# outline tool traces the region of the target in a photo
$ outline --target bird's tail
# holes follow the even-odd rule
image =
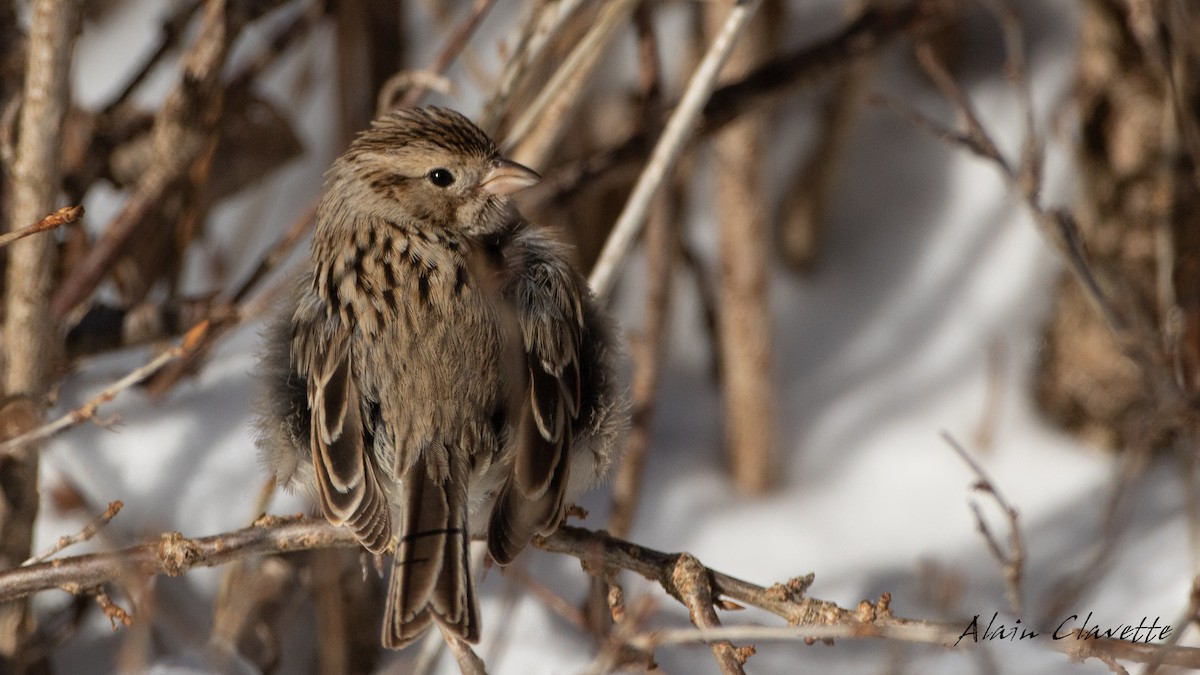
[[[451,481],[449,476],[466,476],[467,466],[452,466],[460,453],[448,452],[446,448],[435,448],[445,453],[450,461],[432,463],[443,467],[440,473],[426,461],[427,453],[423,453],[407,470],[402,480],[403,489],[400,536],[389,587],[382,633],[382,642],[387,648],[400,649],[414,642],[435,620],[451,634],[470,642],[476,642],[480,636],[477,603],[469,562],[467,487],[464,480]]]

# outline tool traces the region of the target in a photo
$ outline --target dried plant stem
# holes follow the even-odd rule
[[[99,407],[111,401],[123,391],[141,382],[155,373],[174,360],[193,351],[205,336],[208,330],[209,322],[205,321],[190,329],[178,345],[161,353],[149,362],[135,369],[107,387],[83,405],[61,416],[53,421],[0,443],[0,454],[13,452],[30,445],[47,439],[65,430],[96,418]]]
[[[876,637],[907,642],[953,645],[962,636],[965,622],[946,623],[898,617],[892,612],[888,593],[875,602],[864,601],[852,610],[806,595],[813,576],[800,577],[769,587],[759,586],[698,565],[680,564],[686,554],[669,554],[581,528],[564,526],[548,538],[534,540],[537,548],[578,558],[590,574],[603,576],[616,569],[629,570],[661,585],[666,592],[684,602],[690,592],[676,584],[677,570],[683,569],[689,582],[708,584],[707,592],[719,605],[728,606],[728,600],[762,609],[788,621],[789,628],[742,627],[693,629],[682,633],[658,632],[630,639],[634,646],[705,641],[771,639],[789,640]],[[251,556],[330,548],[352,548],[360,546],[350,531],[317,519],[265,517],[246,529],[191,540],[177,533],[165,533],[158,541],[112,552],[74,556],[0,572],[0,602],[55,588],[81,594],[109,582],[134,583],[138,575],[180,576],[195,568],[216,566]],[[1160,645],[1114,640],[1044,640],[1040,642],[1073,658],[1114,658],[1200,668],[1200,649],[1187,647],[1164,648]]]
[[[631,348],[634,364],[631,387],[632,408],[631,427],[625,450],[613,482],[613,508],[609,521],[609,531],[619,537],[629,536],[641,493],[644,467],[649,450],[659,382],[665,353],[672,283],[678,260],[677,202],[681,199],[677,186],[670,186],[652,201],[647,217],[644,246],[646,252],[644,321],[639,338]],[[662,88],[659,46],[649,6],[643,3],[635,11],[635,22],[639,35],[640,89],[644,98],[643,121],[650,126],[659,116]],[[596,616],[600,615],[601,587],[594,597]]]
[[[1008,554],[988,526],[977,503],[972,502],[971,507],[979,532],[983,536],[992,555],[1001,565],[1011,608],[1014,614],[1020,617],[1023,613],[1023,587],[1025,554],[1023,539],[1018,521],[1018,512],[1004,497],[984,470],[971,456],[963,445],[947,432],[943,431],[940,436],[970,468],[977,478],[972,487],[973,490],[991,495],[999,507],[1003,510],[1009,526]]]
[[[18,124],[19,136],[11,169],[11,208],[6,229],[12,234],[53,210],[60,182],[61,127],[69,104],[69,74],[81,3],[76,0],[38,0],[33,3],[22,102]],[[5,282],[3,392],[7,397],[25,397],[34,402],[33,420],[41,417],[41,401],[49,385],[47,378],[52,352],[60,342],[53,317],[45,310],[53,289],[57,255],[53,238],[35,237],[14,243],[8,250]],[[5,450],[0,453],[0,526],[0,569],[15,566],[31,555],[32,530],[38,511],[38,453]],[[0,661],[19,657],[30,628],[24,602],[0,605]],[[29,664],[17,663],[18,670]]]
[[[471,36],[478,27],[488,12],[495,5],[495,0],[475,0],[471,8],[446,41],[428,72],[443,75],[467,45]],[[417,105],[428,89],[423,83],[419,83],[407,91],[397,107],[402,108],[409,108]]]
[[[346,619],[344,615],[346,608],[342,599],[340,567],[341,563],[337,551],[319,551],[314,554],[313,572],[314,578],[320,580],[313,584],[313,595],[318,633],[321,637],[316,646],[317,672],[321,675],[345,675],[348,671],[348,646],[345,633]]]
[[[480,126],[494,135],[508,113],[508,105],[520,82],[538,60],[544,49],[583,2],[583,0],[560,0],[553,2],[542,2],[536,15],[523,22],[524,29],[517,43],[513,56],[507,60],[495,92],[486,105],[480,119]]]
[[[632,407],[632,422],[626,449],[613,482],[613,509],[609,522],[609,530],[616,536],[627,536],[632,528],[641,492],[644,467],[651,440],[651,430],[665,351],[672,280],[676,267],[677,254],[676,235],[671,220],[672,209],[666,203],[670,197],[664,194],[659,196],[652,207],[645,242],[647,250],[646,268],[645,319],[640,336],[633,349],[635,361],[631,387]]]
[[[439,625],[446,643],[454,656],[462,674],[467,675],[486,675],[486,668],[484,663],[467,642],[459,639],[447,631]]]
[[[644,168],[593,269],[589,279],[593,291],[603,299],[611,292],[617,269],[627,256],[639,235],[652,199],[674,167],[686,141],[692,134],[695,122],[714,88],[718,73],[728,58],[737,40],[762,0],[749,0],[734,5],[730,10],[721,28],[690,80],[682,98],[671,115],[661,136]]]
[[[204,4],[200,29],[194,42],[184,59],[183,74],[175,90],[169,94],[152,130],[154,159],[134,189],[132,195],[81,264],[64,280],[51,305],[54,316],[63,316],[89,295],[170,189],[184,179],[193,165],[212,155],[212,136],[222,105],[221,71],[236,29],[229,17],[240,12],[227,12],[226,0],[211,0]]]
[[[769,488],[776,460],[773,365],[769,289],[771,263],[768,251],[769,233],[764,208],[766,130],[761,115],[749,114],[728,125],[714,138],[716,185],[715,196],[719,233],[719,308],[718,320],[722,390],[725,410],[725,443],[735,485],[745,493],[758,494]],[[768,28],[761,20],[751,22],[723,70],[727,78],[742,77],[762,59]],[[709,5],[709,18],[715,16],[723,2]]]
[[[698,628],[704,630],[719,629],[721,625],[715,610],[711,581],[708,577],[708,570],[693,555],[681,553],[672,574],[672,580],[689,612],[692,623]],[[710,646],[719,668],[724,675],[744,675],[743,665],[749,654],[735,648],[729,640],[725,639],[706,640]]]
[[[507,155],[520,162],[536,167],[543,165],[582,99],[581,94],[605,50],[636,4],[638,0],[610,0],[601,8],[599,16],[531,104],[523,109],[523,113],[505,138],[503,145]]]
[[[877,53],[894,40],[905,34],[920,37],[943,25],[955,0],[915,0],[897,7],[872,5],[856,20],[825,39],[766,62],[742,79],[716,88],[701,113],[697,137],[708,136],[749,111],[777,101],[789,92],[838,71],[849,62]],[[581,158],[557,169],[538,185],[527,190],[526,199],[543,203],[562,198],[607,172],[642,164],[654,137],[645,130],[639,130],[612,146]]]
[[[75,544],[88,541],[94,537],[120,512],[124,505],[122,501],[117,500],[110,503],[104,512],[99,515],[78,532],[74,534],[60,537],[56,544],[44,552],[23,562],[21,566],[26,566],[46,561],[54,555]]]
[[[0,247],[6,246],[14,242],[29,236],[54,229],[63,225],[75,222],[83,215],[83,206],[69,206],[60,208],[32,225],[0,235]]]
[[[322,548],[359,546],[349,530],[332,526],[323,521],[295,519],[263,518],[255,525],[238,531],[197,539],[188,539],[177,533],[164,533],[159,541],[108,553],[85,554],[0,572],[0,602],[20,598],[39,591],[57,588],[76,593],[110,582],[126,579],[126,575],[157,575],[180,576],[197,567],[213,567],[252,555]]]

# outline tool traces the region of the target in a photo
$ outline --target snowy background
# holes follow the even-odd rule
[[[1057,259],[993,168],[924,134],[885,109],[868,106],[860,118],[835,191],[820,268],[805,279],[780,270],[773,277],[781,474],[775,492],[752,500],[734,491],[724,469],[718,392],[709,378],[709,348],[692,284],[680,278],[646,484],[631,540],[664,551],[689,551],[712,568],[763,585],[815,571],[811,595],[849,607],[889,591],[897,615],[942,620],[1000,617],[1051,626],[1075,612],[1106,626],[1152,617],[1174,624],[1186,605],[1192,572],[1182,482],[1171,463],[1149,469],[1132,487],[1120,513],[1125,532],[1111,567],[1093,575],[1075,607],[1046,618],[1052,593],[1095,556],[1116,461],[1051,427],[1034,409],[1030,394],[1034,364],[1059,268]],[[68,475],[96,506],[123,499],[125,508],[94,547],[131,545],[171,529],[199,537],[248,525],[264,478],[252,445],[249,414],[259,325],[251,324],[223,342],[203,371],[158,403],[128,392],[106,410],[121,414],[115,430],[81,427],[59,438],[44,452],[46,490]],[[319,192],[322,170],[339,151],[332,127],[332,34],[325,30],[277,68],[266,96],[289,111],[306,147],[305,157],[217,210],[206,250],[189,259],[188,288],[199,293],[242,277],[262,252]],[[994,643],[961,650],[842,639],[835,646],[761,642],[747,672],[1108,673],[1097,660],[1077,665],[1037,644]],[[492,569],[482,586],[484,633],[480,649],[493,673],[582,672],[596,652],[590,638],[567,626],[539,601],[522,594],[511,612],[502,603],[511,581]],[[1063,148],[1074,130],[1054,125],[1073,80],[1077,11],[1071,2],[1021,2],[1039,128],[1050,140],[1046,202],[1070,204],[1075,179]],[[156,36],[161,4],[147,0],[126,4],[83,32],[73,76],[78,104],[103,102]],[[976,531],[969,506],[973,474],[938,435],[943,429],[965,443],[1018,511],[1028,554],[1024,616],[1010,616],[1000,571]],[[1002,42],[994,23],[978,8],[968,12],[961,80],[1006,151],[1015,152],[1022,132],[1016,98],[1001,74]],[[205,649],[220,568],[158,581],[154,649],[169,661]],[[129,630],[115,631],[94,611],[83,631],[54,656],[58,673],[108,672]],[[950,119],[945,101],[917,75],[907,52],[888,50],[872,89],[900,97],[939,118]],[[148,358],[145,349],[85,361],[62,390],[58,410],[67,411]],[[787,100],[775,120],[785,132],[774,159],[789,164],[811,144],[816,93],[809,88]],[[530,550],[521,564],[570,601],[582,599],[586,579],[576,561]],[[804,44],[841,24],[839,2],[799,2],[789,44]],[[716,672],[707,647],[661,647],[655,655],[664,673]],[[616,309],[629,332],[640,324],[641,258],[627,263]],[[711,263],[717,246],[710,205],[693,201],[686,216],[687,237]],[[313,626],[308,605],[298,618],[283,672],[311,673]],[[623,578],[629,601],[648,593],[659,599],[654,625],[688,626],[685,610],[641,579]],[[515,31],[516,3],[500,3],[474,41],[485,49]],[[1003,385],[991,448],[971,444],[989,404],[990,360]],[[37,551],[84,522],[59,516],[48,498],[37,531]],[[121,202],[97,190],[86,204],[90,226],[106,223]],[[485,94],[466,87],[459,97],[434,99],[475,115]],[[589,497],[590,526],[602,526],[609,498],[601,492]],[[412,52],[416,62],[427,62],[440,43],[433,28]],[[929,590],[961,581],[961,593],[946,607]],[[749,610],[725,620],[780,625],[775,618]],[[605,57],[613,62],[633,58],[628,34]],[[269,511],[289,515],[305,507],[280,494]],[[980,498],[995,530],[1005,535],[1005,524],[986,498]],[[66,602],[65,594],[47,591],[36,600],[44,608]],[[508,636],[497,656],[490,646],[502,624]],[[151,90],[165,91],[175,73],[163,72]],[[403,653],[390,672],[403,672],[410,654]],[[415,2],[413,22],[431,22]],[[458,672],[448,656],[438,672]],[[218,258],[227,276],[213,278]]]

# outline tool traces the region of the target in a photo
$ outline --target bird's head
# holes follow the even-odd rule
[[[333,165],[327,177],[326,203],[336,196],[342,202],[332,208],[351,210],[393,222],[406,222],[423,228],[446,229],[470,236],[483,236],[505,229],[515,216],[510,195],[541,180],[535,171],[502,157],[495,143],[480,129],[460,113],[444,108],[431,107],[396,111],[379,118],[355,139],[348,151]]]

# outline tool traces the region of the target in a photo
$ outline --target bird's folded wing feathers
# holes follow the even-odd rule
[[[557,526],[562,517],[573,426],[580,409],[580,347],[583,336],[583,281],[549,243],[540,251],[536,242],[531,242],[530,263],[517,282],[513,296],[520,324],[528,373],[528,394],[517,425],[517,441],[512,475],[502,488],[494,507],[488,533],[489,549],[494,559],[503,564],[511,561],[535,534],[547,534]]]
[[[365,445],[358,388],[354,380],[347,341],[334,339],[322,351],[305,355],[311,415],[311,448],[317,488],[324,514],[331,523],[348,526],[367,549],[377,553],[386,549],[391,536],[389,509],[372,459]]]

